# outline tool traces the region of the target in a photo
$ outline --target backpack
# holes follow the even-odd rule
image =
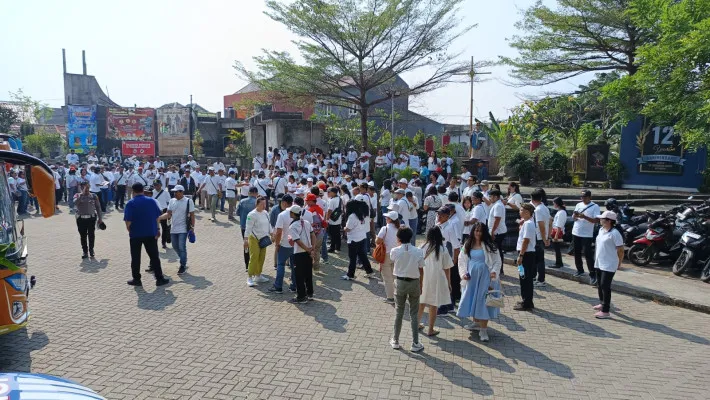
[[[313,211],[312,216],[313,214],[313,219],[312,228],[315,235],[318,236],[323,232],[324,224],[323,218],[317,213]]]
[[[331,212],[330,219],[332,221],[336,221],[341,217],[342,213],[342,200],[339,196],[338,199],[338,206]]]

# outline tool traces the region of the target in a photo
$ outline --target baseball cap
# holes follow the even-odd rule
[[[312,177],[308,177],[307,180],[307,182],[313,182],[313,178]]]
[[[215,170],[214,167],[210,167],[209,166],[208,171],[214,171]]]
[[[480,184],[482,186],[488,186],[489,184],[488,180],[482,180]]]
[[[406,191],[403,189],[398,189],[394,192],[397,194],[406,194]]]
[[[170,191],[175,192],[180,191],[184,191],[184,187],[181,185],[177,185]]]
[[[615,212],[606,210],[608,211],[604,211],[601,215],[596,216],[596,218],[603,219],[608,219],[613,221],[617,221],[617,215]]]
[[[590,190],[583,190],[582,193],[582,197],[591,197],[591,195],[592,195]]]
[[[314,194],[313,193],[309,193],[308,195],[307,193],[305,200],[308,201],[316,201],[318,197]]]
[[[397,211],[390,211],[382,215],[393,220],[397,220],[399,217],[399,215]]]
[[[289,208],[290,213],[294,213],[299,214],[302,212],[302,208],[301,207],[297,205],[294,205]]]
[[[402,183],[407,184],[408,182],[409,181],[405,178],[401,178],[399,181],[399,183]]]
[[[375,183],[371,181],[372,182],[368,182],[368,186],[373,188],[375,187]]]

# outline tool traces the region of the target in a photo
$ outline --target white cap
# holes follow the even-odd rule
[[[373,187],[375,187],[375,183],[371,181],[369,183],[368,181],[368,186],[371,187],[375,188]]]
[[[617,221],[617,214],[612,211],[607,211],[609,210],[605,211],[600,215],[596,216],[596,218],[603,219],[608,219],[613,221]]]
[[[307,182],[313,182],[314,181],[312,177],[308,177],[307,180]]]
[[[215,170],[214,167],[210,167],[209,166],[208,171],[214,171]]]
[[[394,211],[390,211],[382,215],[393,220],[398,220],[399,216],[398,212]]]
[[[294,205],[289,208],[289,212],[292,213],[300,214],[302,212],[302,208],[301,207],[297,205]]]
[[[402,183],[407,184],[408,182],[409,181],[405,178],[401,178],[399,181],[399,183]]]
[[[170,191],[175,192],[180,191],[184,191],[184,187],[181,185],[177,185]]]

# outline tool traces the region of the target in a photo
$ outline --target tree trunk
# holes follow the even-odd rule
[[[362,151],[366,151],[368,144],[368,128],[367,124],[368,120],[368,107],[361,107],[360,112],[361,131],[362,141]]]

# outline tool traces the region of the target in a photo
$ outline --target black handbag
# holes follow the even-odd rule
[[[272,243],[271,239],[268,235],[258,239],[258,242],[259,248],[265,248],[271,245]]]

